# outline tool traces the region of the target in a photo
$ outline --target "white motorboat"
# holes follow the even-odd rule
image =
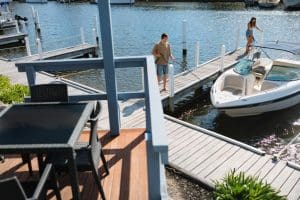
[[[280,3],[280,0],[258,0],[258,4],[260,7],[267,8],[272,8],[276,6]]]
[[[300,6],[300,0],[283,0],[284,7],[287,9],[293,9],[298,8],[299,10]]]
[[[216,81],[212,87],[210,95],[213,106],[224,112],[228,115],[233,117],[255,115],[267,112],[284,109],[300,103],[300,61],[296,61],[283,59],[272,60],[268,58],[260,58],[255,61],[243,59],[236,65],[222,74]],[[295,49],[297,53],[300,49]],[[274,50],[274,43],[272,47]]]

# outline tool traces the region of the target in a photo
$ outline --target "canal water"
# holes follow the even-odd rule
[[[254,34],[257,42],[271,40],[291,41],[300,42],[300,11],[284,11],[282,6],[273,10],[263,10],[256,8],[246,8],[243,3],[142,3],[131,6],[112,6],[112,19],[115,56],[123,56],[146,55],[150,54],[152,47],[160,38],[162,32],[169,32],[169,38],[173,53],[176,58],[175,74],[194,67],[196,41],[200,41],[200,64],[219,55],[221,44],[225,45],[227,51],[234,49],[237,39],[240,46],[245,46],[245,30],[248,22],[254,15],[257,19],[257,26],[263,30],[263,34],[255,31]],[[176,115],[178,117],[192,123],[258,147],[273,153],[280,151],[300,130],[299,124],[300,116],[300,105],[286,110],[252,117],[232,118],[225,116],[212,107],[209,98],[209,85],[201,93],[195,102]],[[41,38],[44,51],[56,49],[80,43],[80,27],[84,27],[85,40],[90,43],[94,41],[92,30],[95,26],[95,18],[98,14],[97,5],[86,3],[60,4],[53,1],[45,4],[12,3],[11,10],[17,14],[30,19],[27,25],[32,52],[37,52],[35,44],[36,35],[31,12],[31,6],[37,10],[40,18]],[[133,70],[123,70],[117,71],[119,91],[132,91],[140,89],[141,79],[141,71],[137,69]],[[73,73],[65,77],[89,85],[98,89],[105,90],[104,75],[103,71],[91,70],[85,72]],[[182,20],[187,22],[187,57],[182,56]],[[6,57],[25,56],[25,49],[0,50],[0,56]],[[268,52],[273,58],[282,57],[300,60],[300,57],[272,51]],[[289,152],[290,156],[285,156],[292,160],[300,160],[297,156],[297,148],[295,144]]]

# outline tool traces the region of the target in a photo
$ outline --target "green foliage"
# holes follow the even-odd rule
[[[19,84],[11,85],[8,77],[6,77],[2,75],[0,75],[0,101],[6,104],[16,103],[23,102],[24,98],[25,95],[29,95],[29,90],[28,86],[21,85]]]
[[[278,191],[276,191],[272,188],[270,184],[264,183],[256,177],[246,176],[244,172],[241,172],[237,175],[234,169],[227,175],[222,182],[215,181],[215,187],[214,196],[216,200],[286,200],[286,197],[280,196]]]

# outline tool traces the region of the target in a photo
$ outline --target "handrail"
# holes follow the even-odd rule
[[[146,60],[146,64],[147,68],[144,70],[147,71],[147,79],[145,82],[148,88],[145,88],[145,91],[149,91],[146,97],[148,97],[148,103],[146,103],[147,116],[146,117],[147,128],[147,132],[151,132],[152,142],[154,151],[162,153],[162,162],[167,165],[168,161],[168,148],[167,137],[164,125],[163,112],[162,104],[160,100],[160,96],[158,86],[158,85],[153,83],[157,82],[155,74],[155,69],[153,56],[148,56]]]
[[[80,59],[75,59],[53,60],[39,60],[41,61],[19,62],[15,63],[16,67],[18,67],[18,71],[21,72],[26,72],[26,68],[31,68],[32,66],[35,71],[35,72],[42,71],[56,71],[54,70],[61,71],[76,70],[99,69],[103,69],[104,67],[103,62],[103,58],[93,58],[85,59],[87,58],[84,58]],[[115,62],[116,68],[117,68],[139,67],[144,66],[145,56],[137,56],[133,57],[117,57],[115,58]]]

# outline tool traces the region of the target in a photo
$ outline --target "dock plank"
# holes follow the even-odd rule
[[[299,200],[300,198],[300,179],[298,179],[298,180],[291,192],[288,194],[288,199],[291,200]]]
[[[287,196],[297,184],[298,180],[300,180],[300,172],[295,170],[294,170],[288,180],[281,186],[280,190],[282,191],[281,193],[282,195],[286,195]],[[299,196],[300,194],[300,189],[298,194]]]
[[[213,180],[219,180],[225,177],[224,176],[224,175],[229,173],[230,171],[240,167],[251,155],[252,153],[241,148],[241,149],[225,162],[217,168],[211,172],[209,173],[211,174],[207,175],[207,178]]]

